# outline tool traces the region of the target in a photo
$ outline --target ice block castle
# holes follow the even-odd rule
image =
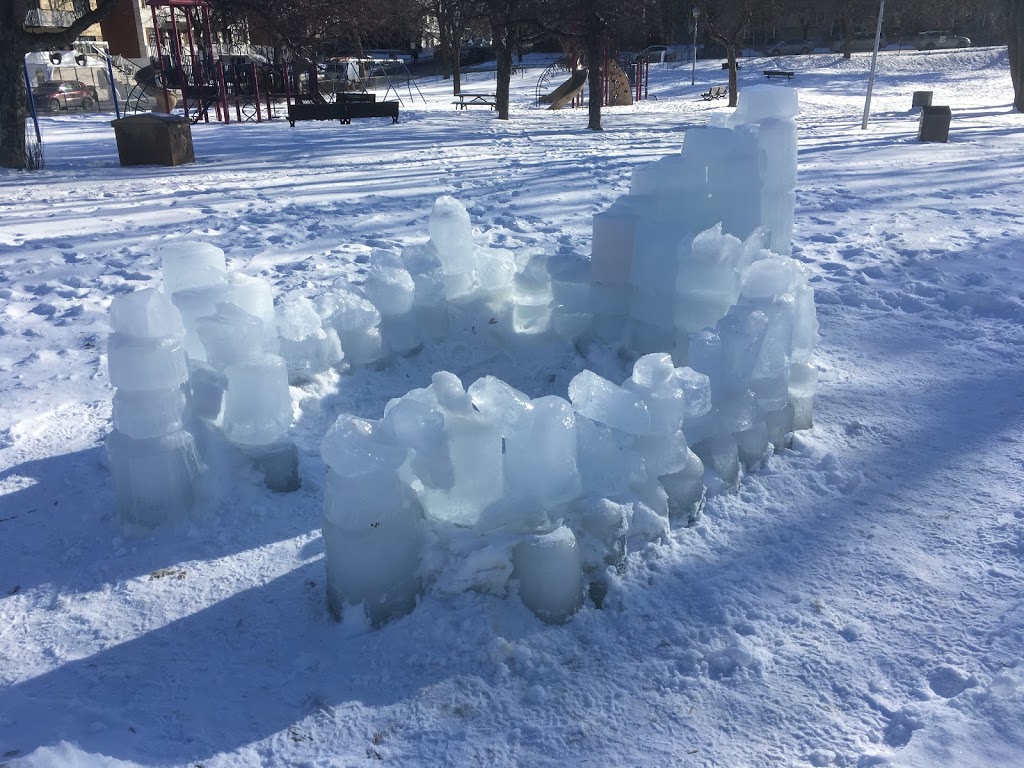
[[[738,111],[685,134],[681,152],[634,170],[629,193],[594,218],[591,259],[555,261],[541,249],[510,251],[476,246],[467,209],[451,197],[438,198],[430,215],[429,240],[395,253],[374,250],[362,285],[338,284],[315,302],[303,296],[273,302],[268,284],[226,271],[223,252],[203,244],[171,244],[163,253],[166,298],[154,290],[117,298],[112,305],[111,378],[117,389],[110,452],[124,517],[151,525],[182,513],[191,502],[204,444],[216,435],[255,461],[273,490],[287,490],[297,485],[296,450],[287,435],[291,417],[288,385],[330,367],[381,365],[481,320],[511,338],[559,338],[580,348],[613,347],[632,369],[621,384],[582,369],[564,393],[525,393],[490,375],[466,385],[452,372],[436,372],[429,383],[387,403],[379,420],[341,414],[320,444],[328,470],[323,517],[328,605],[337,616],[357,606],[375,626],[410,612],[422,595],[473,590],[503,595],[513,591],[544,622],[564,622],[590,598],[599,604],[607,576],[630,552],[697,520],[707,491],[726,490],[784,446],[793,430],[810,428],[817,374],[811,357],[818,338],[813,294],[801,265],[791,257],[796,166],[796,90],[774,86],[745,88]],[[163,458],[177,486],[146,494]],[[127,376],[135,351],[158,373]],[[139,470],[133,456],[154,456]],[[193,442],[190,428],[206,436]]]

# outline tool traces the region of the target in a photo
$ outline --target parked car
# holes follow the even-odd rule
[[[874,50],[875,32],[864,32],[854,34],[851,44],[851,52],[870,52]],[[834,52],[844,52],[845,40],[841,39],[834,42],[830,49]],[[882,32],[879,42],[879,50],[884,49],[887,45],[886,35]]]
[[[765,51],[766,55],[777,56],[782,55],[809,54],[814,50],[815,46],[812,42],[802,39],[788,39],[769,44]]]
[[[944,31],[933,31],[919,32],[915,37],[913,42],[917,50],[930,50],[938,48],[948,48],[971,47],[971,40],[965,36],[957,35]]]
[[[96,89],[79,81],[63,80],[61,81],[46,81],[33,88],[32,96],[37,110],[45,109],[54,112],[75,107],[85,110],[93,110],[99,101]]]

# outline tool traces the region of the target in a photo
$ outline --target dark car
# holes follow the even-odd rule
[[[84,110],[93,110],[98,102],[98,95],[96,89],[79,81],[61,80],[63,81],[46,81],[33,88],[33,99],[38,110],[48,110],[56,113],[62,109],[80,108]]]
[[[865,32],[863,33],[855,33],[851,41],[851,52],[873,52],[876,34],[873,32]],[[831,50],[838,53],[843,52],[845,47],[845,40],[839,39],[832,44]],[[887,40],[885,34],[881,33],[879,41],[879,49],[882,50],[887,46]]]
[[[766,54],[773,56],[801,54],[808,54],[814,50],[815,46],[812,42],[802,39],[788,39],[769,44],[766,49]]]

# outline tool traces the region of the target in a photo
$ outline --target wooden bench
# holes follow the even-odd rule
[[[393,123],[397,123],[399,116],[399,102],[395,101],[376,102],[376,94],[349,94],[331,103],[297,103],[288,105],[287,120],[292,128],[297,121],[316,120],[337,120],[343,124],[350,124],[353,119],[376,117],[390,117]]]
[[[728,70],[729,66],[728,62],[723,62],[721,65],[721,69],[724,70]],[[737,70],[742,69],[742,64],[738,62],[737,61],[736,68]]]
[[[701,94],[702,98],[707,101],[723,98],[728,95],[728,86],[711,86],[707,92]]]
[[[793,71],[773,70],[765,70],[763,72],[764,76],[770,80],[774,77],[784,77],[788,80],[792,79],[795,73]]]
[[[484,93],[473,93],[461,92],[456,94],[453,103],[456,109],[465,109],[471,106],[487,106],[493,109],[496,107],[496,94]]]

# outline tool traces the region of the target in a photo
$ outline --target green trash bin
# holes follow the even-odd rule
[[[171,166],[195,162],[194,151],[189,121],[184,117],[162,113],[142,113],[110,121],[115,133],[120,164],[124,166],[137,165],[158,165]]]
[[[951,109],[947,106],[923,106],[920,117],[918,137],[921,142],[947,142],[951,118]]]
[[[914,91],[912,97],[912,109],[921,108],[931,106],[933,95],[933,91]]]

